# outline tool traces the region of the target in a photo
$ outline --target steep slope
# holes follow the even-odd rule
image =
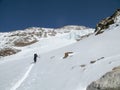
[[[42,39],[36,43],[32,44],[28,46],[22,47],[22,51],[21,52],[14,55],[1,58],[0,65],[0,72],[2,72],[0,75],[0,89],[3,90],[86,90],[87,86],[93,81],[98,79],[107,72],[111,70],[115,67],[120,65],[120,47],[119,49],[120,44],[119,40],[120,36],[120,26],[116,27],[115,27],[111,30],[107,31],[102,34],[96,36],[92,35],[78,42],[73,41],[75,40],[64,39],[62,35],[59,36],[54,38],[54,37]],[[36,53],[40,56],[39,57],[36,64],[32,63],[33,61],[33,54]],[[67,53],[70,52],[66,58],[64,58],[66,52]]]
[[[111,72],[108,72],[99,79],[95,81],[92,82],[87,88],[87,90],[119,90],[120,89],[120,85],[119,76],[120,71],[118,68],[117,70],[115,69],[111,70],[109,71]],[[103,22],[106,23],[108,25],[107,29],[103,29],[102,33],[103,31],[118,30],[119,33],[120,27],[120,9],[118,9],[112,16],[100,22],[103,23]],[[111,20],[113,20],[113,23],[111,24],[108,22]],[[116,35],[111,35],[111,37],[117,35],[115,34]],[[118,37],[118,41],[119,43],[119,39]],[[98,26],[100,24],[99,22]],[[118,49],[120,48],[118,47],[117,47]],[[101,29],[100,32],[101,34]],[[115,38],[114,40],[116,40]],[[98,31],[99,33],[99,30]]]
[[[118,85],[119,87],[119,81],[114,80],[112,79],[116,79],[119,80],[115,77],[119,78],[119,74],[120,58],[120,44],[119,40],[120,36],[120,22],[119,9],[118,9],[115,14],[108,18],[98,24],[98,29],[96,29],[95,34],[96,35],[92,34],[94,30],[81,26],[64,26],[66,27],[56,29],[38,28],[32,27],[34,28],[29,28],[23,31],[18,31],[10,33],[0,33],[0,41],[2,41],[0,44],[1,50],[5,53],[7,53],[1,49],[7,48],[9,48],[8,51],[10,50],[9,54],[12,56],[0,57],[0,72],[2,72],[0,75],[0,90],[91,90],[112,89],[107,86],[110,86],[113,88],[110,82],[114,82],[113,85]],[[33,54],[36,53],[40,56],[37,59],[37,64],[33,63]],[[13,50],[20,50],[19,53],[12,51]],[[13,55],[10,54],[12,53],[17,53]],[[100,35],[101,32],[105,32],[101,34]],[[109,71],[114,70],[111,72]],[[88,38],[83,38],[86,37]],[[118,86],[117,89],[119,88]]]

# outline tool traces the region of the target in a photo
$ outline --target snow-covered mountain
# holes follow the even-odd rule
[[[69,40],[79,41],[81,39],[86,36],[88,36],[94,32],[94,29],[88,28],[84,26],[77,26],[69,25],[71,26],[66,26],[64,27],[59,29],[45,28],[34,27],[25,29],[25,30],[14,31],[12,32],[0,33],[0,56],[5,56],[14,54],[21,51],[20,47],[22,47],[33,44],[34,43],[38,42],[43,39],[56,38],[58,38],[62,40],[62,39]]]
[[[0,36],[1,43],[0,44],[2,48],[5,44],[6,45],[21,51],[18,53],[9,56],[3,57],[0,58],[0,90],[99,90],[97,89],[102,90],[98,87],[93,89],[94,88],[91,89],[94,80],[95,86],[96,85],[100,86],[102,82],[98,85],[95,81],[100,79],[102,77],[108,72],[112,70],[116,67],[120,65],[120,44],[119,40],[120,36],[120,25],[115,25],[120,22],[114,22],[114,23],[109,25],[109,26],[110,27],[105,29],[104,33],[95,35],[96,33],[89,35],[91,33],[95,31],[92,29],[87,28],[78,30],[74,29],[75,30],[68,30],[67,31],[68,27],[60,28],[56,30],[55,29],[37,28],[30,28],[23,31],[19,31],[6,33],[1,33]],[[37,53],[39,57],[37,58],[37,62],[33,63],[33,53]],[[14,44],[15,41],[19,41],[20,38],[20,41],[24,41],[24,45],[23,43],[19,45]],[[26,36],[31,38],[27,39],[23,40]],[[75,39],[78,39],[77,35],[79,35],[79,37],[80,41]],[[36,41],[32,43],[28,43],[33,41],[32,40]],[[120,17],[116,18],[119,21]],[[42,35],[37,33],[39,33],[42,32]],[[85,37],[87,38],[81,39],[81,38]],[[70,26],[69,28],[74,28]],[[10,42],[8,43],[6,44],[6,42]]]

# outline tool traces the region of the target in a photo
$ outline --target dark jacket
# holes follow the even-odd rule
[[[34,54],[34,62],[38,61],[37,60],[38,55],[36,54]]]

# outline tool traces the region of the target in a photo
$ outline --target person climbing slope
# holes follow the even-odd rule
[[[35,53],[34,56],[34,63],[36,63],[38,55]]]

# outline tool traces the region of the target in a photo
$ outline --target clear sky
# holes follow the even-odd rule
[[[120,0],[0,0],[0,32],[7,31],[17,30],[24,29],[30,27],[39,27],[54,28],[61,27],[65,25],[82,25],[94,28],[99,21],[104,18],[113,14],[116,9],[120,8]]]

